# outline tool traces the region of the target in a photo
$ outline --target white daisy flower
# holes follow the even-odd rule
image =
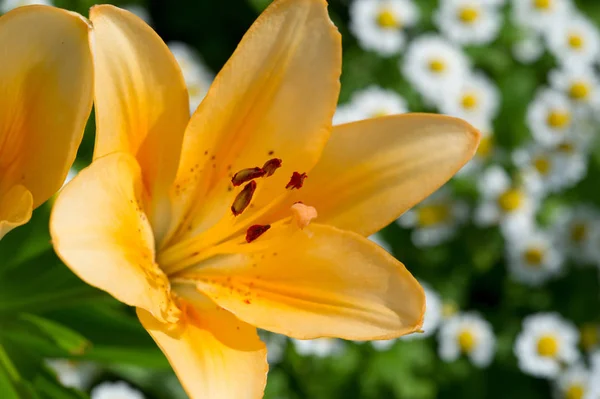
[[[554,226],[555,234],[562,245],[568,256],[578,264],[586,264],[594,262],[594,251],[590,250],[595,246],[591,239],[593,235],[592,231],[600,222],[600,215],[595,208],[587,205],[578,205],[567,209],[563,209]]]
[[[589,371],[582,365],[578,364],[578,365],[573,366],[560,374],[557,379],[555,384],[554,397],[557,399],[584,399],[589,394],[590,378],[591,376]]]
[[[437,105],[449,94],[458,91],[464,79],[468,75],[470,68],[469,60],[460,49],[440,36],[431,34],[425,34],[413,40],[408,48],[401,67],[403,75],[424,98],[428,102],[433,105]]]
[[[557,22],[564,18],[572,7],[572,0],[512,0],[512,16],[515,23],[521,26],[532,29],[538,32],[543,32],[553,28]]]
[[[116,382],[104,382],[98,385],[93,388],[90,394],[90,399],[143,399],[145,398],[143,394],[126,383],[122,381],[118,381]]]
[[[0,3],[0,13],[6,13],[14,8],[31,5],[43,5],[52,6],[54,5],[52,0],[2,0]]]
[[[600,36],[598,31],[594,24],[582,16],[572,15],[571,16],[562,18],[559,23],[548,30],[546,37],[549,49],[560,63],[570,65],[591,64],[596,61],[600,53]]]
[[[597,375],[600,376],[600,348],[595,351],[595,352],[591,353],[589,357],[589,361],[593,375]]]
[[[434,16],[434,20],[440,31],[444,36],[457,43],[464,45],[475,44],[480,45],[492,42],[498,35],[499,30],[502,24],[501,14],[495,5],[488,1],[484,0],[446,0],[441,2],[439,8]]]
[[[97,371],[97,367],[91,363],[85,362],[76,362],[64,359],[47,359],[45,363],[56,375],[58,380],[63,386],[77,389],[82,391],[88,388]]]
[[[337,125],[348,123],[360,120],[360,116],[356,106],[349,102],[344,104],[337,106],[333,119],[332,123],[334,126]]]
[[[356,120],[360,120],[397,114],[408,113],[408,107],[406,102],[402,96],[391,90],[387,90],[376,86],[371,86],[356,92],[352,95],[351,104],[355,111]]]
[[[575,67],[575,65],[551,71],[549,74],[549,81],[553,88],[563,93],[578,107],[584,111],[588,111],[594,109],[598,109],[600,105],[600,88],[598,79],[592,68],[586,65],[581,64]]]
[[[390,56],[398,53],[403,49],[405,42],[404,28],[410,27],[416,24],[419,18],[419,10],[412,0],[354,0],[351,4],[349,9],[350,17],[349,27],[362,48],[376,52],[384,56]]]
[[[404,113],[408,112],[408,105],[404,98],[394,91],[381,88],[377,86],[370,86],[366,88],[355,92],[348,103],[338,106],[335,114],[333,120],[334,125],[362,120],[372,118]]]
[[[516,240],[508,240],[506,244],[506,248],[509,271],[513,279],[528,286],[540,286],[550,279],[556,276],[561,272],[563,259],[562,254],[556,247],[551,236],[545,232],[537,231],[532,231]]]
[[[500,166],[491,166],[482,173],[478,181],[479,191],[482,197],[481,202],[475,210],[474,219],[475,224],[481,227],[493,226],[499,224],[505,236],[511,239],[517,239],[529,231],[538,205],[538,199],[525,186],[513,184],[505,171]]]
[[[552,146],[557,145],[568,137],[572,128],[573,110],[571,103],[567,97],[561,93],[550,89],[541,89],[527,109],[527,123],[532,135],[536,141],[543,145]]]
[[[496,117],[498,110],[500,99],[499,91],[493,82],[483,74],[476,72],[466,77],[456,92],[450,93],[442,101],[439,108],[440,112],[446,114],[458,117],[466,120],[480,129],[489,125],[492,120]]]
[[[490,323],[477,314],[472,312],[467,313],[460,313],[453,317],[442,323],[438,336],[439,345],[438,350],[440,358],[447,362],[456,361],[462,354],[466,355],[473,364],[479,367],[487,367],[493,359],[496,347],[496,340]]]
[[[524,318],[522,330],[517,337],[514,346],[514,351],[519,363],[519,368],[527,374],[539,377],[550,378],[556,377],[560,373],[562,365],[572,365],[580,358],[577,349],[579,338],[579,333],[573,324],[555,313],[538,313]]]
[[[338,339],[330,338],[316,338],[318,339],[306,340],[292,339],[295,348],[297,353],[302,356],[313,356],[322,358],[325,357],[335,356],[341,353],[344,348],[343,341]]]
[[[525,185],[534,193],[540,195],[558,192],[573,186],[582,180],[585,176],[587,172],[587,159],[586,155],[574,150],[569,150],[560,146],[554,149],[546,148],[531,143],[528,147],[518,149],[513,154],[513,160],[516,166],[518,166]]]
[[[511,49],[514,59],[525,65],[531,64],[539,60],[544,53],[545,49],[542,39],[538,34],[531,34],[514,43]]]
[[[168,43],[169,48],[175,57],[182,71],[185,82],[188,90],[190,106],[190,113],[194,112],[206,94],[211,84],[214,77],[197,53],[193,48],[182,42],[173,41]]]
[[[411,238],[414,244],[419,247],[426,247],[435,246],[447,241],[455,235],[459,226],[465,222],[468,216],[468,209],[467,204],[453,197],[451,190],[447,187],[442,187],[419,204],[409,210],[396,221],[401,227],[408,228],[413,228]]]

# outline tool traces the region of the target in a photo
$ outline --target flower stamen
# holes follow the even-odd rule
[[[247,182],[257,178],[262,177],[267,173],[263,168],[256,167],[250,168],[243,169],[234,175],[231,180],[233,186],[239,186]]]
[[[250,203],[255,190],[257,185],[253,180],[248,183],[236,197],[231,207],[231,210],[235,217],[243,212],[247,208]]]
[[[268,230],[270,229],[271,225],[253,225],[248,228],[248,229],[246,233],[246,237],[245,238],[248,243],[250,243],[255,240],[263,234]]]
[[[269,177],[273,175],[277,169],[281,167],[282,165],[282,160],[277,158],[274,158],[269,160],[263,165],[262,169],[265,173],[265,177]]]
[[[289,182],[286,186],[285,188],[288,189],[299,189],[303,186],[303,182],[307,175],[308,174],[304,173],[293,172],[293,174]]]

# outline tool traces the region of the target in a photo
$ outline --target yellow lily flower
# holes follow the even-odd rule
[[[92,105],[92,86],[93,80],[91,55],[88,45],[88,24],[81,17],[60,9],[44,6],[31,6],[13,10],[0,17],[0,143],[0,240],[12,229],[28,222],[34,209],[51,197],[61,186],[75,157]]]
[[[354,340],[389,339],[420,330],[426,301],[421,287],[401,263],[365,237],[385,226],[448,180],[475,152],[480,134],[464,121],[449,117],[421,114],[394,116],[333,127],[331,123],[338,97],[341,68],[341,38],[329,18],[325,0],[277,0],[257,19],[217,77],[197,111],[189,118],[188,99],[181,72],[165,44],[151,28],[129,12],[107,5],[92,7],[91,14],[97,130],[95,160],[61,191],[51,218],[51,232],[55,249],[64,262],[84,280],[136,308],[141,322],[165,354],[192,399],[261,398],[266,382],[266,348],[256,334],[256,327],[297,338],[338,337]]]

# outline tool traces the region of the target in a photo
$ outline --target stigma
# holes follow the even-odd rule
[[[299,228],[303,229],[308,226],[312,219],[316,218],[318,215],[315,207],[305,205],[301,202],[297,202],[291,206],[292,216]]]

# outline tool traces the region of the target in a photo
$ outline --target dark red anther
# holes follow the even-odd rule
[[[266,171],[258,167],[248,168],[242,170],[238,172],[232,177],[231,181],[234,186],[239,186],[245,183],[254,179],[259,178],[265,175]]]
[[[277,169],[281,167],[282,165],[282,160],[277,158],[274,158],[269,160],[264,164],[262,168],[265,172],[266,173],[265,177],[268,177],[273,175]]]
[[[231,207],[231,210],[235,217],[243,212],[247,208],[250,203],[255,190],[257,185],[255,181],[250,181],[242,190],[236,197]]]
[[[307,176],[306,172],[301,174],[297,172],[293,172],[293,174],[289,182],[286,186],[285,188],[288,189],[300,189],[303,185],[303,181]]]
[[[268,230],[269,230],[271,226],[269,225],[253,225],[248,228],[248,229],[246,233],[246,241],[249,243],[255,240],[263,234]]]

